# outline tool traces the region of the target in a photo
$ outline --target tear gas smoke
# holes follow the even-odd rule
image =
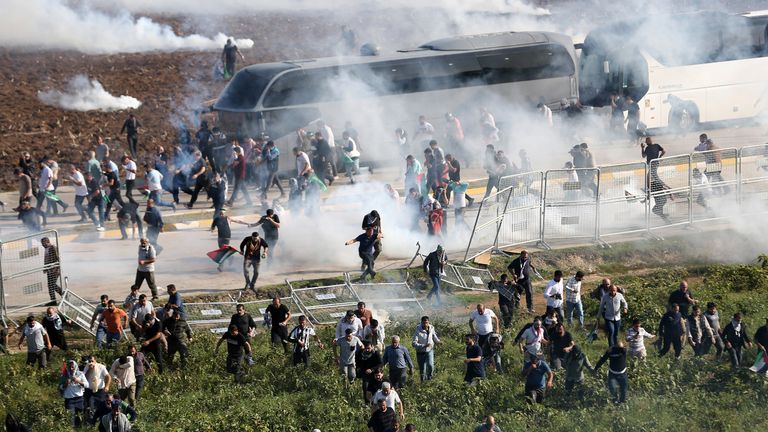
[[[8,47],[31,49],[51,49],[74,50],[89,54],[133,53],[151,51],[202,50],[217,50],[223,47],[228,37],[221,33],[208,37],[197,34],[182,36],[177,35],[170,26],[160,24],[147,17],[136,18],[124,10],[119,10],[112,14],[93,9],[87,9],[87,4],[76,7],[62,0],[5,0],[3,14],[0,14],[0,45]],[[237,39],[236,44],[243,48],[253,47],[253,41],[249,39]]]
[[[73,111],[103,111],[107,112],[138,108],[141,104],[139,100],[128,95],[115,96],[106,91],[100,82],[95,79],[90,79],[84,75],[77,75],[70,80],[64,91],[54,90],[38,91],[38,99],[45,104]]]

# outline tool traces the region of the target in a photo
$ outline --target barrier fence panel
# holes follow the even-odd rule
[[[348,283],[361,300],[365,302],[367,307],[373,310],[376,317],[388,318],[390,320],[397,320],[403,318],[411,318],[423,316],[424,309],[415,296],[407,282],[401,282],[375,283]]]
[[[294,287],[295,283],[285,280],[291,291],[291,295],[299,308],[310,320],[313,324],[335,324],[350,309],[355,309],[358,302],[361,301],[356,292],[346,283],[322,286],[299,288]]]
[[[91,319],[95,313],[95,306],[90,303],[70,290],[66,290],[63,294],[58,305],[59,312],[65,315],[76,324],[94,336],[96,335],[96,323],[93,328],[90,325]]]
[[[512,176],[504,177],[512,188],[509,193],[509,201],[499,225],[496,244],[500,248],[541,241],[541,217],[542,195],[544,180],[544,172],[531,172]]]
[[[687,224],[691,222],[691,155],[679,155],[652,160],[649,169],[649,203],[650,209],[648,226],[651,230]]]
[[[598,221],[597,209],[598,195],[599,169],[592,168],[588,169],[572,169],[552,170],[545,172],[543,215],[541,238],[545,243],[547,239],[578,238],[587,238],[598,239],[597,231]]]
[[[263,299],[259,300],[241,302],[233,301],[184,303],[188,324],[193,327],[199,327],[210,328],[213,333],[222,333],[226,331],[231,318],[236,312],[236,308],[237,304],[243,304],[247,313],[249,313],[258,324],[262,323],[264,314],[268,305],[272,303],[272,299]],[[285,304],[289,309],[293,310],[295,305],[292,297],[285,297],[281,299],[281,304]]]
[[[509,200],[512,186],[496,192],[483,199],[479,205],[475,221],[465,253],[464,258],[465,262],[494,248],[496,244],[496,237],[498,232],[498,228]]]
[[[486,291],[488,282],[492,281],[493,277],[491,273],[488,269],[465,266],[447,263],[445,266],[445,274],[441,277],[441,281],[460,288],[465,289],[481,291]]]
[[[646,193],[647,165],[643,162],[634,163],[600,166],[599,190],[600,194],[599,207],[599,237],[647,231],[647,214],[648,210]]]
[[[739,204],[738,188],[739,184],[738,171],[738,151],[734,148],[728,148],[691,153],[691,190],[692,207],[691,212],[692,222],[732,217],[733,215],[732,209]]]
[[[739,151],[739,195],[741,214],[756,214],[768,212],[768,145],[742,147]]]
[[[3,299],[2,317],[5,319],[9,314],[56,301],[55,292],[62,293],[63,284],[59,251],[58,233],[53,230],[48,230],[0,243],[0,273],[2,277],[0,285],[0,295]],[[40,243],[45,237],[51,242],[48,250]]]

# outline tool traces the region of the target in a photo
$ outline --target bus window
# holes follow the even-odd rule
[[[432,57],[422,58],[420,62],[423,69],[423,78],[420,84],[420,90],[425,91],[447,89],[468,86],[484,85],[485,82],[482,77],[482,71],[478,62],[474,55],[470,54],[460,54],[458,55],[436,56]]]
[[[477,60],[483,69],[485,81],[489,84],[494,84],[569,76],[574,73],[574,64],[569,54],[564,48],[556,46],[541,47],[518,49],[478,56]]]
[[[246,110],[255,108],[261,95],[272,77],[271,75],[255,73],[247,70],[243,70],[235,75],[232,79],[216,102],[216,109]]]
[[[367,79],[371,87],[375,89],[377,94],[382,96],[386,95],[411,93],[420,91],[421,83],[424,73],[417,59],[410,61],[397,61],[375,64],[366,67],[369,75]]]
[[[268,90],[263,103],[265,107],[269,108],[285,106],[309,104],[340,99],[342,90],[334,85],[338,78],[337,68],[326,68],[328,69],[300,70],[291,71],[279,77]]]
[[[320,110],[314,108],[288,108],[260,112],[263,117],[263,121],[266,125],[268,135],[273,139],[278,139],[295,132],[298,128],[305,127],[309,124],[321,118]]]

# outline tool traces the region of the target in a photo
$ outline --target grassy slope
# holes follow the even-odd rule
[[[616,408],[607,402],[608,395],[603,384],[605,369],[597,376],[588,376],[584,400],[567,399],[561,390],[563,378],[558,374],[545,406],[529,407],[521,397],[522,383],[518,375],[522,360],[519,352],[508,345],[504,353],[508,375],[491,375],[489,379],[469,389],[462,384],[464,347],[460,340],[466,326],[438,319],[436,323],[445,344],[438,349],[436,379],[428,384],[415,384],[402,392],[408,422],[414,422],[420,431],[468,431],[487,413],[494,413],[505,431],[527,428],[576,431],[583,430],[765,430],[764,400],[768,386],[765,379],[743,369],[733,373],[727,363],[716,364],[712,359],[695,359],[687,346],[682,360],[650,358],[630,371],[630,403]],[[149,377],[144,398],[139,405],[141,431],[167,431],[308,431],[315,427],[325,432],[363,431],[369,412],[362,406],[359,386],[346,387],[333,368],[331,349],[313,350],[313,367],[308,371],[288,367],[281,350],[271,350],[266,335],[258,335],[255,344],[257,365],[251,368],[246,385],[234,385],[223,369],[225,354],[213,355],[214,336],[200,333],[193,345],[190,369]],[[768,273],[755,267],[739,265],[716,265],[690,253],[687,244],[672,241],[661,244],[648,242],[624,245],[609,250],[593,249],[570,250],[535,254],[543,274],[559,267],[567,272],[591,267],[588,289],[604,274],[611,274],[627,291],[632,315],[636,314],[648,322],[645,328],[654,329],[666,298],[682,276],[688,276],[697,299],[718,301],[723,317],[738,309],[744,311],[752,335],[768,313]],[[0,356],[0,416],[10,409],[34,425],[33,430],[68,430],[63,404],[55,388],[57,379],[52,370],[41,372],[23,367],[23,355]],[[574,335],[594,363],[605,348],[604,337],[591,345],[583,344],[584,333],[575,329]],[[453,296],[454,311],[462,311],[482,297],[475,294]],[[414,322],[390,324],[386,333],[410,336]],[[595,301],[587,300],[588,315],[594,317]],[[322,329],[321,336],[327,342],[332,336],[331,329]],[[528,317],[523,316],[513,325],[514,332]],[[491,266],[499,270],[505,263],[496,259]],[[100,355],[111,362],[114,354],[106,351]],[[745,359],[754,358],[755,349],[748,350]],[[57,353],[54,364],[63,358]],[[488,304],[496,296],[487,296]]]

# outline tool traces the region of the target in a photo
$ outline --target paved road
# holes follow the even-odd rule
[[[324,214],[311,218],[282,215],[284,224],[274,266],[263,268],[259,285],[280,283],[287,279],[308,279],[359,271],[359,261],[355,246],[344,246],[343,242],[359,234],[361,216],[374,207],[382,211],[385,231],[384,250],[377,267],[403,266],[413,256],[416,241],[421,241],[425,251],[435,245],[425,238],[395,227],[405,221],[397,206],[381,194],[382,183],[391,183],[401,188],[399,169],[378,169],[370,179],[381,183],[333,186],[324,196]],[[78,218],[71,211],[68,216],[52,219],[50,227],[62,231],[61,253],[63,272],[69,278],[70,288],[89,299],[95,299],[103,292],[119,298],[124,297],[133,281],[136,268],[137,241],[120,241],[114,228],[99,236],[88,223],[78,227],[73,221]],[[241,288],[244,284],[241,267],[242,258],[234,256],[223,272],[218,272],[214,263],[204,253],[216,248],[216,237],[206,229],[211,210],[198,211],[179,211],[175,217],[167,211],[166,216],[176,218],[178,231],[162,233],[159,243],[165,248],[158,260],[156,276],[159,286],[174,282],[185,293],[221,292]],[[762,144],[767,140],[765,127],[746,126],[706,131],[723,147]],[[623,142],[590,145],[600,164],[641,160],[639,147]],[[655,139],[663,144],[669,155],[689,152],[697,140],[698,132],[682,136],[660,136]],[[5,213],[0,216],[0,237],[7,240],[22,232],[8,204]],[[468,233],[451,230],[446,245],[450,257],[462,256]],[[545,159],[537,168],[558,168],[567,158],[568,143]],[[248,222],[257,221],[259,209],[237,207],[233,213]],[[233,224],[233,244],[239,244],[239,240],[250,233],[253,229]],[[477,166],[465,171],[464,178],[480,178],[483,172]],[[2,198],[7,203],[15,202],[14,193],[3,193]],[[64,199],[72,203],[71,193],[64,190]],[[471,193],[482,196],[482,188],[473,188]]]

